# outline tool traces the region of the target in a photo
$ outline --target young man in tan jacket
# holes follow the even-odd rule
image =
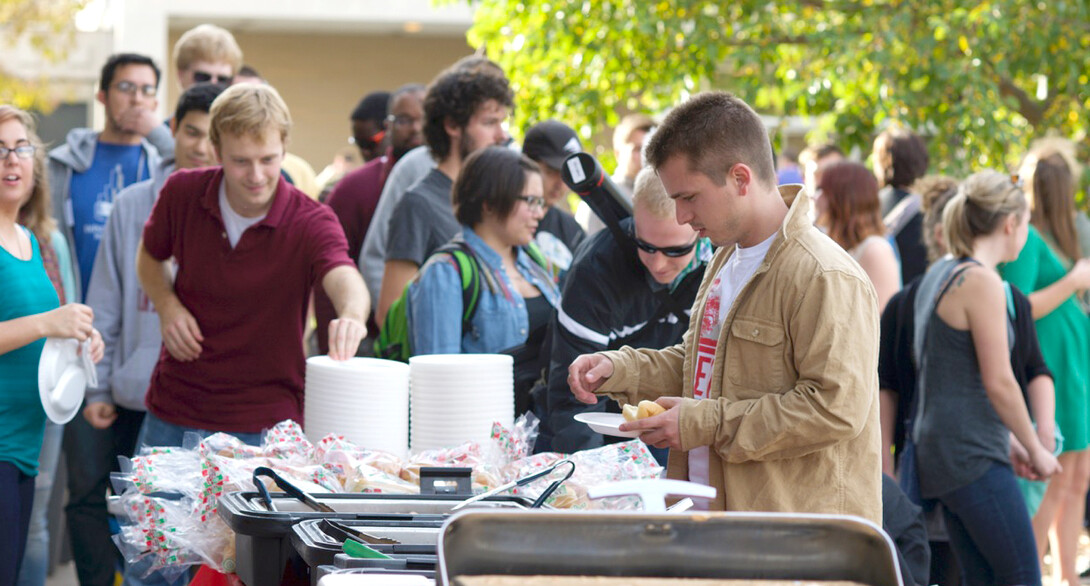
[[[651,398],[668,409],[662,414],[622,425],[622,430],[640,430],[645,443],[671,449],[667,475],[717,487],[714,510],[798,512],[859,515],[880,525],[882,518],[877,363],[879,317],[874,289],[858,265],[832,241],[809,222],[810,197],[800,192],[788,210],[778,189],[768,135],[759,116],[741,100],[723,92],[700,94],[674,110],[648,143],[647,158],[676,204],[677,222],[690,225],[720,247],[706,271],[683,343],[660,350],[629,348],[580,356],[569,368],[569,384],[577,399],[594,404],[597,392],[628,404]]]

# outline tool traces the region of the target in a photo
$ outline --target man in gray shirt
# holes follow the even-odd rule
[[[386,312],[429,255],[457,233],[458,223],[454,218],[450,195],[451,189],[468,154],[487,146],[503,144],[508,137],[503,125],[513,104],[513,95],[506,79],[485,68],[454,68],[443,73],[432,82],[425,98],[425,139],[437,166],[406,192],[394,208],[386,228],[385,266],[376,313],[376,323],[383,324]]]

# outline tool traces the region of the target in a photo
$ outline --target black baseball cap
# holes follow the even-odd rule
[[[574,130],[565,124],[555,120],[546,120],[535,125],[528,130],[524,139],[522,151],[529,158],[554,170],[560,170],[564,162],[569,156],[583,151],[582,145]]]

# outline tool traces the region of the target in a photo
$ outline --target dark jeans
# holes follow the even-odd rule
[[[144,413],[117,407],[118,418],[110,428],[102,430],[94,429],[80,413],[65,427],[64,448],[68,473],[69,500],[65,509],[69,530],[73,556],[81,586],[113,586],[120,555],[112,540],[106,503],[106,494],[110,473],[118,470],[118,456],[132,457]]]
[[[962,583],[968,585],[1016,585],[1041,586],[1041,577],[1035,540],[1029,516],[1011,468],[1008,464],[996,463],[981,477],[968,485],[945,494],[938,499],[944,506],[944,516],[951,543],[962,570]]]
[[[34,490],[34,478],[24,474],[11,462],[0,462],[0,584],[15,584],[24,553],[31,514]]]

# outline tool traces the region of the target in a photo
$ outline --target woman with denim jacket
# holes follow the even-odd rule
[[[559,290],[551,270],[538,264],[527,250],[544,213],[543,184],[539,166],[523,155],[502,147],[489,147],[470,155],[453,186],[452,196],[456,219],[462,224],[462,232],[452,241],[471,253],[479,268],[481,291],[468,326],[463,328],[463,301],[461,275],[457,261],[449,252],[437,252],[426,261],[416,279],[409,287],[407,310],[412,354],[495,353],[506,352],[515,354],[516,410],[521,413],[528,408],[528,391],[540,369],[539,355],[547,326],[559,301]]]

